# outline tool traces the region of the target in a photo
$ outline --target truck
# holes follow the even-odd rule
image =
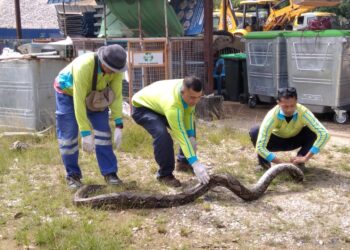
[[[334,29],[339,29],[341,26],[338,18],[335,13],[323,12],[307,12],[300,15],[296,16],[293,22],[293,31],[313,30]]]
[[[233,2],[230,0],[222,0],[220,10],[219,30],[226,30],[235,36],[241,37],[252,31],[258,31],[281,30],[285,29],[288,30],[293,30],[293,22],[297,16],[299,16],[304,13],[309,12],[319,7],[326,7],[335,6],[341,3],[341,0],[282,0],[278,1],[274,0],[243,0],[239,3],[238,8],[234,8]]]

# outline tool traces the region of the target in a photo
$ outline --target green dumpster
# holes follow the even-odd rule
[[[246,54],[242,53],[237,53],[233,54],[225,54],[220,56],[225,60],[226,89],[227,97],[228,101],[239,101],[242,103],[246,103],[249,97],[248,88],[247,76],[246,63]]]

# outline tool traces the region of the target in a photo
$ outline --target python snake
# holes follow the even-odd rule
[[[89,197],[90,194],[103,189],[107,185],[86,185],[82,187],[75,193],[73,202],[77,206],[88,206],[94,208],[163,208],[183,205],[192,202],[216,186],[221,186],[226,188],[245,201],[251,201],[260,198],[266,190],[274,178],[283,172],[289,173],[292,178],[298,182],[302,181],[305,178],[303,172],[297,167],[291,164],[277,164],[269,169],[263,174],[255,185],[250,189],[241,184],[236,178],[228,174],[214,174],[210,176],[210,180],[208,184],[199,184],[180,193],[176,194],[147,194],[128,192],[127,191],[121,192],[98,195]]]

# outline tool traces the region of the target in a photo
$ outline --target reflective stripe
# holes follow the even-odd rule
[[[61,147],[65,146],[69,146],[77,143],[78,141],[78,136],[77,138],[71,139],[58,139],[59,144]]]
[[[94,130],[94,135],[96,136],[107,137],[111,137],[111,133],[109,132],[104,132],[96,130]]]
[[[184,141],[186,142],[187,148],[190,154],[190,157],[196,156],[194,152],[193,153],[193,148],[191,144],[191,147],[189,146],[190,144],[188,140],[188,136],[186,134],[185,136],[184,129],[183,130],[181,122],[180,117],[180,111],[181,110],[177,109],[177,118],[179,130],[181,131]]]
[[[60,148],[60,151],[62,155],[69,155],[73,154],[77,152],[79,148],[78,144],[77,146],[74,146],[76,147],[70,149],[64,148]]]
[[[95,145],[103,145],[101,146],[107,145],[111,145],[112,144],[111,140],[105,140],[99,139],[95,139]]]

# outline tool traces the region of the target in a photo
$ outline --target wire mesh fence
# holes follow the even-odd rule
[[[198,77],[205,83],[207,82],[207,67],[204,58],[205,51],[203,38],[197,38],[187,37],[183,38],[172,38],[168,40],[162,38],[150,39],[147,38],[142,40],[135,38],[130,39],[126,38],[111,39],[93,38],[72,38],[74,49],[74,53],[76,57],[88,52],[96,52],[102,46],[113,44],[118,44],[125,48],[128,52],[129,69],[124,78],[123,85],[123,96],[128,98],[144,87],[156,81],[168,79],[173,79],[184,78],[185,76],[194,75]],[[9,46],[5,42],[0,42],[1,47]]]
[[[106,43],[105,39],[96,39],[78,38],[72,38],[73,44],[75,51],[75,55],[78,56],[88,52],[92,52],[96,51],[102,46],[106,45]]]
[[[144,87],[156,81],[168,79],[174,79],[183,78],[186,76],[194,75],[200,78],[203,82],[207,82],[207,67],[204,60],[204,55],[205,51],[203,38],[171,38],[168,43],[165,39],[147,40],[129,41],[128,45],[129,65],[129,80],[133,90],[129,91],[129,96],[131,96]]]
[[[167,79],[168,76],[167,69],[166,39],[161,40],[157,39],[158,40],[148,40],[130,41],[128,44],[129,68],[129,76],[130,86],[133,86],[129,90],[129,96],[131,96],[138,91],[144,87],[156,81]]]
[[[169,53],[169,66],[168,64],[169,72],[169,78],[175,79],[179,78],[183,78],[187,76],[193,75],[199,77],[203,83],[207,82],[207,67],[205,63],[204,56],[205,51],[203,38],[174,38],[170,40]]]

